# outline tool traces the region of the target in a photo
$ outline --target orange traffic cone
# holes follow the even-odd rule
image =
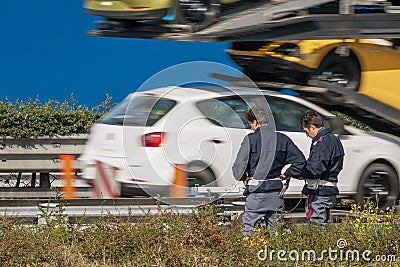
[[[170,187],[170,197],[180,198],[181,197],[187,197],[186,177],[186,173],[183,164],[175,164],[175,172],[172,185]]]
[[[63,185],[61,189],[62,193],[62,197],[68,199],[76,198],[75,191],[76,191],[75,186],[71,183],[74,178],[74,174],[75,170],[73,169],[72,164],[74,157],[73,155],[60,155],[59,157],[61,161],[61,168],[60,172],[62,173],[62,177]]]

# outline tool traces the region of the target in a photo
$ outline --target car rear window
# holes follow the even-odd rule
[[[147,97],[142,96],[126,99],[111,110],[111,112],[99,120],[99,123],[115,125],[144,126],[152,126],[175,106],[176,102],[172,100],[163,98],[153,97]]]

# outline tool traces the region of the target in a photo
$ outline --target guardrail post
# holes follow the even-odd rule
[[[34,188],[36,183],[36,172],[32,172],[31,181],[31,188]]]
[[[74,171],[72,165],[73,159],[74,161],[74,156],[72,155],[60,155],[61,165],[61,169],[63,185],[62,190],[63,194],[63,198],[69,199],[74,198],[76,198],[75,191],[76,191],[75,187],[72,182],[73,178],[74,179],[73,175]]]
[[[14,187],[19,187],[20,186],[21,176],[22,178],[22,173],[20,172],[19,171],[16,183],[16,186]]]
[[[42,173],[42,171],[39,175],[39,180],[40,188],[44,188],[49,189],[50,187],[50,174],[48,173]]]

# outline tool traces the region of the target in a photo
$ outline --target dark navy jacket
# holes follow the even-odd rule
[[[313,139],[310,149],[310,155],[304,170],[303,177],[307,179],[319,179],[331,182],[338,182],[338,173],[343,169],[344,150],[340,140],[333,134],[329,128],[321,128]],[[328,195],[336,195],[340,193],[337,187],[329,186],[321,186],[316,190],[311,190],[304,186],[302,193],[305,194]]]
[[[246,195],[252,192],[260,193],[261,192],[280,191],[282,188],[282,182],[279,180],[270,180],[270,179],[279,177],[284,166],[291,163],[291,166],[285,171],[285,175],[289,177],[295,177],[297,178],[301,176],[306,162],[305,157],[289,137],[281,133],[276,132],[267,126],[260,126],[254,133],[250,133],[244,138],[232,168],[235,179],[244,181],[248,177],[252,177],[257,180],[263,180],[257,187],[253,186],[249,189],[248,185],[244,193]]]

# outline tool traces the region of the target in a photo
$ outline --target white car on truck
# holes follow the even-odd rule
[[[308,156],[311,141],[300,128],[299,121],[303,113],[308,110],[318,111],[323,117],[325,125],[337,133],[345,149],[344,167],[339,176],[340,197],[352,197],[361,202],[366,197],[378,197],[381,206],[390,206],[399,196],[400,150],[400,140],[396,137],[376,132],[367,132],[348,126],[341,125],[333,114],[316,105],[295,96],[264,90],[243,88],[205,87],[193,88],[165,87],[130,94],[110,112],[92,126],[84,152],[80,158],[83,177],[90,182],[104,172],[98,168],[108,168],[113,180],[117,182],[121,195],[168,195],[169,189],[174,182],[177,166],[183,166],[186,173],[188,190],[195,188],[203,189],[208,187],[220,192],[242,193],[233,189],[244,186],[234,180],[231,168],[244,136],[251,131],[244,117],[250,107],[267,103],[274,119],[273,123],[276,130],[288,135],[305,155]],[[286,198],[300,198],[304,181],[292,179],[290,186],[285,195]]]

